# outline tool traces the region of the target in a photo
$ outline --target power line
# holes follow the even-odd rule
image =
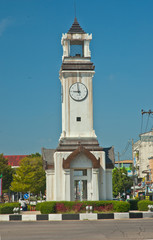
[[[153,110],[152,112],[151,109],[149,111],[145,111],[142,109],[141,111],[142,115],[145,114],[150,114],[148,115],[153,114]]]
[[[132,140],[128,140],[128,141],[125,148],[120,155],[120,157],[124,157],[123,156],[127,151],[129,148],[131,141]]]
[[[153,111],[152,110],[146,111],[145,112],[142,108],[141,112],[142,116],[141,129],[141,133],[142,135],[143,121],[143,116],[144,114],[148,114],[147,124],[146,127],[146,132],[147,130],[149,119],[149,117],[153,118]],[[134,149],[135,151],[138,147],[139,149],[139,145],[140,146],[142,142],[141,137],[140,140],[138,141],[140,141],[138,145],[134,147]]]
[[[150,115],[148,115],[147,121],[146,128],[145,132],[147,132],[147,131],[149,120]]]
[[[124,155],[128,150],[131,143],[131,139],[130,141],[129,139],[123,151],[121,151],[123,152],[119,154],[119,152],[115,153],[115,156],[118,156],[119,158],[124,156]]]
[[[153,116],[153,112],[150,108],[149,111],[144,111],[142,108],[141,112],[142,116],[141,127],[141,132],[142,134],[142,129],[143,125],[142,127],[143,123],[143,116],[144,114],[148,114],[148,116],[146,126],[145,133],[147,131],[149,120],[149,118],[152,114]]]

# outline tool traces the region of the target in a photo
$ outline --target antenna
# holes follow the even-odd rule
[[[74,9],[75,19],[76,17],[76,0],[74,0]]]

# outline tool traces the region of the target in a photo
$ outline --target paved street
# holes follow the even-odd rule
[[[72,221],[50,222],[46,221],[36,222],[0,222],[0,240],[58,240],[63,239],[70,240],[102,240],[122,240],[120,239],[141,240],[139,239],[153,240],[153,219],[130,219],[128,220],[110,220],[88,221]]]

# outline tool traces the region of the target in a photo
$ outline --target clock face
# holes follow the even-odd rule
[[[70,86],[69,93],[72,99],[76,101],[81,101],[85,99],[87,97],[88,91],[85,85],[79,82],[77,82],[75,83]]]

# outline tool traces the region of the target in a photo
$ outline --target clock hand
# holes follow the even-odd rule
[[[79,85],[77,81],[77,89],[79,92]]]
[[[77,81],[77,87],[79,95],[80,95],[80,91],[79,84]]]

